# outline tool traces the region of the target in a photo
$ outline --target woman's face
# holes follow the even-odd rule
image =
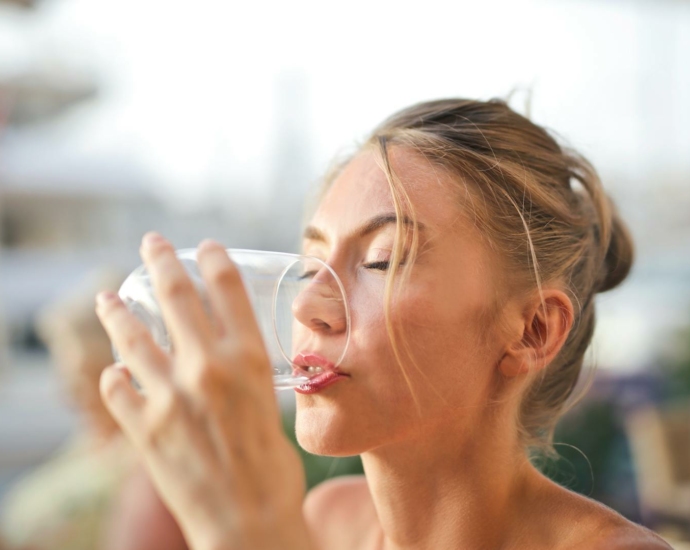
[[[486,244],[459,206],[457,183],[450,176],[407,149],[394,148],[388,152],[392,168],[399,177],[415,209],[419,233],[419,251],[410,276],[400,293],[395,293],[390,310],[391,321],[401,330],[398,345],[405,368],[401,370],[387,331],[384,308],[385,262],[391,258],[394,244],[395,222],[384,222],[387,217],[395,218],[395,208],[387,180],[372,151],[363,151],[350,162],[333,183],[310,222],[302,252],[324,259],[338,273],[346,290],[351,310],[351,340],[339,370],[348,376],[311,394],[297,394],[297,436],[301,445],[310,452],[335,456],[358,454],[380,446],[437,430],[453,429],[454,438],[460,430],[472,431],[491,402],[496,366],[504,351],[495,319],[500,293],[498,267]],[[316,347],[327,349],[340,334],[325,331],[317,322],[308,328],[319,333]],[[385,220],[372,231],[371,220]],[[333,324],[325,308],[323,322]]]

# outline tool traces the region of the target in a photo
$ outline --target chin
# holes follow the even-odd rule
[[[314,407],[297,407],[295,430],[297,441],[302,448],[312,454],[324,456],[339,457],[354,456],[366,451],[368,447],[364,440],[368,434],[368,430],[352,420],[348,420],[347,415],[331,410]]]

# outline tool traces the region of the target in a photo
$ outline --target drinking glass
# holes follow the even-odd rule
[[[350,335],[350,315],[344,287],[334,270],[328,264],[315,257],[278,252],[237,249],[226,249],[227,253],[238,269],[251,303],[253,311],[272,365],[275,389],[287,389],[300,386],[322,372],[324,368],[336,369],[346,354]],[[144,266],[140,266],[129,275],[120,288],[119,295],[128,308],[150,331],[155,342],[166,352],[175,353],[149,275]],[[204,282],[198,267],[196,248],[175,251],[201,298],[207,313],[211,310]],[[117,350],[113,349],[115,360],[123,362]],[[310,361],[318,364],[309,366]]]

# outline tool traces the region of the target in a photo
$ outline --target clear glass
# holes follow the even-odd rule
[[[228,254],[239,270],[273,367],[275,389],[284,389],[297,387],[322,371],[322,367],[307,368],[305,358],[317,354],[334,368],[340,364],[347,351],[350,335],[350,315],[344,287],[331,267],[317,258],[286,253],[236,249],[227,249]],[[119,295],[126,305],[151,332],[156,343],[168,353],[174,352],[150,278],[144,266],[140,266],[127,277],[119,291]],[[176,252],[201,297],[206,309],[210,311],[205,285],[198,268],[195,249],[184,249]],[[122,362],[121,355],[113,348],[115,360]]]

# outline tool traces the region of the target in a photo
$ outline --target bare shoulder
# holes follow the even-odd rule
[[[655,533],[644,527],[629,521],[611,510],[607,509],[611,516],[606,518],[601,530],[594,533],[587,546],[593,550],[672,550],[671,546]]]
[[[670,550],[671,546],[655,533],[646,528],[627,519],[612,509],[598,502],[560,487],[562,505],[557,507],[563,513],[561,517],[576,528],[560,532],[567,535],[568,544],[563,546],[564,550],[586,549],[591,550]]]
[[[376,514],[366,480],[364,476],[341,476],[324,482],[313,488],[306,496],[303,507],[303,514],[318,548],[333,550],[365,547],[376,523]]]

